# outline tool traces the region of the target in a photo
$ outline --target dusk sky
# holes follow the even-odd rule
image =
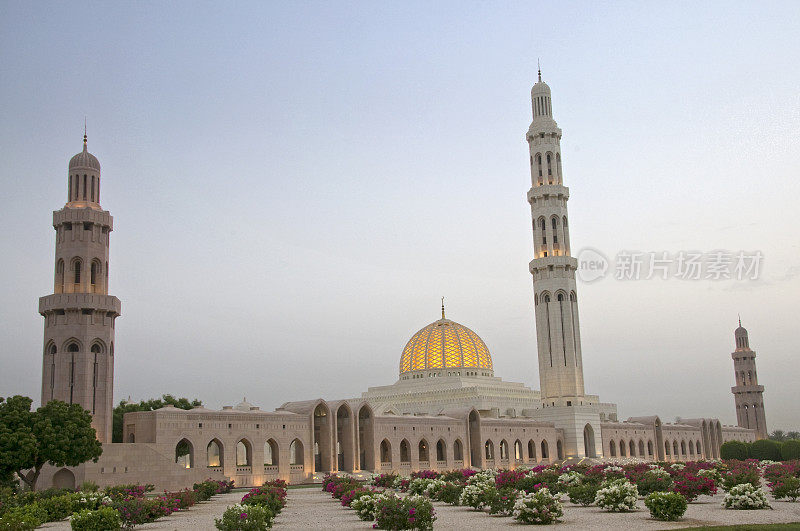
[[[573,255],[588,247],[612,259],[621,252],[760,252],[763,258],[757,280],[614,279],[613,263],[606,278],[578,286],[586,391],[618,405],[620,419],[653,413],[670,422],[677,417],[713,416],[734,425],[733,331],[740,313],[757,358],[769,429],[800,429],[798,378],[800,274],[800,61],[799,2],[271,2],[1,2],[0,7],[0,114],[4,164],[0,241],[4,264],[0,295],[0,396],[23,394],[40,401],[43,323],[37,298],[53,292],[54,242],[51,214],[66,202],[68,160],[80,149],[86,117],[90,150],[102,162],[102,207],[113,214],[110,293],[122,299],[122,315],[116,323],[114,400],[151,398],[166,393],[200,399],[211,409],[247,400],[268,410],[291,400],[356,397],[370,386],[396,382],[401,351],[413,333],[439,317],[440,296],[446,297],[447,316],[480,334],[493,355],[495,375],[539,389],[531,276],[527,269],[534,252],[526,193],[531,185],[526,132],[531,120],[530,88],[536,80],[537,58],[552,92],[553,114],[562,130],[564,184],[570,187],[570,233]]]

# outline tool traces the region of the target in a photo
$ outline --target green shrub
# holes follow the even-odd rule
[[[48,520],[48,513],[36,503],[28,504],[28,505],[13,507],[7,511],[0,520],[0,531],[27,531],[35,529]]]
[[[658,520],[672,521],[680,519],[686,512],[688,505],[686,498],[681,494],[673,492],[655,492],[648,495],[645,499],[645,505],[649,510],[652,517]]]
[[[217,529],[225,531],[262,531],[272,527],[272,523],[275,516],[269,508],[258,505],[235,505],[230,507],[225,511],[220,519],[215,519],[215,525]]]
[[[56,521],[61,520],[72,514],[74,502],[73,501],[74,495],[64,495],[43,499],[37,503],[48,512],[48,521]]]
[[[733,441],[727,441],[720,446],[720,455],[723,460],[745,460],[748,458],[750,445],[744,442],[732,440]]]
[[[436,493],[435,500],[454,505],[458,505],[461,494],[464,487],[462,484],[448,482]]]
[[[118,512],[110,507],[103,507],[96,510],[82,510],[72,515],[70,519],[71,529],[75,531],[109,531],[122,529],[122,521]]]
[[[768,439],[762,439],[757,441],[756,441],[750,445],[749,456],[754,459],[758,459],[760,461],[768,460],[775,461],[781,461],[781,446],[779,442]]]
[[[571,502],[574,504],[579,504],[584,506],[588,506],[593,504],[595,500],[597,492],[600,488],[600,485],[596,483],[582,483],[584,484],[573,485],[567,489],[567,493]]]
[[[782,460],[786,461],[800,459],[800,440],[794,439],[784,441],[781,447],[781,456]]]
[[[787,475],[779,478],[770,484],[772,490],[773,496],[777,499],[789,498],[794,503],[800,496],[800,478],[791,475]]]
[[[649,470],[643,474],[636,483],[637,489],[640,495],[645,496],[652,493],[668,491],[672,488],[673,480],[669,473],[663,470]]]

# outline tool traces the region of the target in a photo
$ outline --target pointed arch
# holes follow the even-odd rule
[[[280,455],[279,445],[277,443],[273,438],[269,438],[264,444],[264,466],[271,466],[276,467],[279,465]]]
[[[290,465],[304,465],[304,446],[302,442],[299,438],[295,438],[290,444],[289,449],[289,453]]]
[[[595,436],[593,428],[588,422],[584,427],[583,433],[584,443],[585,456],[591,458],[596,457],[596,449]]]
[[[65,265],[63,259],[58,259],[56,266],[55,292],[56,293],[64,293],[65,289]]]
[[[547,441],[546,440],[542,440],[540,446],[542,459],[549,459],[549,446]]]
[[[614,440],[611,440],[609,444],[609,449],[610,457],[616,457],[616,444]]]
[[[495,453],[494,452],[494,445],[492,440],[487,439],[484,444],[484,456],[486,460],[494,460]]]
[[[453,444],[453,457],[454,461],[463,461],[464,456],[463,455],[463,444],[460,439],[457,438]]]
[[[564,459],[563,444],[562,439],[558,439],[556,444],[557,448],[557,457],[560,461]]]
[[[631,457],[635,457],[636,455],[636,448],[635,444],[633,440],[629,440],[629,456]]]
[[[352,411],[346,402],[340,405],[336,410],[336,452],[337,470],[354,471],[354,459],[355,455],[354,446],[354,428]]]
[[[641,438],[638,443],[638,454],[641,458],[645,456],[645,447],[644,442]]]
[[[400,445],[400,459],[401,463],[410,463],[411,459],[410,442],[406,439],[402,439]]]
[[[530,440],[529,440],[527,445],[528,447],[528,460],[534,463],[537,459],[536,445],[535,441],[532,439]]]
[[[508,443],[506,439],[502,439],[500,443],[500,459],[503,460],[508,460],[509,458],[509,447]]]
[[[626,445],[624,440],[620,440],[619,443],[619,447],[620,457],[625,457],[627,456]]]
[[[380,446],[380,460],[381,464],[391,464],[392,462],[391,448],[391,444],[388,439],[382,439]]]
[[[330,472],[332,467],[333,450],[332,447],[332,428],[331,413],[328,404],[321,400],[319,400],[313,410],[312,418],[313,422],[313,441],[312,446],[315,472]]]
[[[360,470],[374,470],[375,466],[374,445],[374,428],[373,424],[374,414],[372,409],[366,402],[358,408],[357,422],[359,459]]]
[[[441,462],[446,461],[447,457],[446,456],[446,442],[440,438],[436,444],[436,460]]]
[[[183,468],[194,468],[194,451],[192,443],[186,438],[182,438],[175,446],[175,463],[176,463]]]
[[[71,267],[73,284],[77,286],[81,284],[82,266],[82,260],[78,257],[74,257],[71,262]]]
[[[418,444],[418,460],[421,462],[429,462],[430,458],[429,451],[429,446],[427,441],[425,438],[421,438]]]
[[[654,457],[654,447],[653,442],[652,440],[648,440],[647,446],[648,452],[648,456],[652,457],[653,455]]]
[[[472,409],[468,416],[468,438],[470,461],[469,466],[476,467],[482,467],[482,453],[480,416],[476,409]]]
[[[248,439],[242,438],[236,443],[236,467],[252,466],[252,445]]]
[[[224,447],[222,442],[218,439],[214,437],[207,445],[207,467],[222,467],[224,462]]]

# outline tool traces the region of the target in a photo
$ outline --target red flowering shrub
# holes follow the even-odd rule
[[[497,489],[501,489],[507,487],[516,489],[520,480],[524,478],[526,474],[524,471],[514,470],[504,470],[495,475],[495,484]]]
[[[426,479],[436,479],[439,477],[439,473],[435,471],[431,470],[422,470],[420,471],[412,472],[411,479],[415,479],[419,478]]]
[[[378,487],[388,488],[392,488],[396,479],[398,478],[398,475],[393,473],[383,473],[373,478],[372,484]]]
[[[672,490],[684,496],[689,503],[701,495],[713,495],[718,491],[712,479],[704,477],[699,477],[685,471],[681,471],[673,475],[673,486]]]

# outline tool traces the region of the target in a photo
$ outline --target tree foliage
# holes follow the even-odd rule
[[[102,452],[102,445],[97,441],[95,429],[91,425],[91,414],[77,404],[69,404],[56,400],[49,402],[35,411],[30,410],[32,402],[30,398],[22,396],[14,396],[6,399],[0,397],[0,476],[16,473],[31,490],[35,490],[35,485],[44,464],[49,463],[56,467],[69,466],[77,466],[89,460],[97,461]]]
[[[186,398],[176,398],[170,394],[166,394],[159,398],[151,399],[138,402],[128,402],[123,400],[114,408],[113,413],[112,442],[118,443],[123,441],[123,422],[124,414],[129,412],[144,411],[152,411],[170,405],[180,409],[189,410],[195,407],[202,407],[202,402],[197,399],[190,400]]]
[[[787,461],[790,460],[800,459],[800,440],[795,439],[791,439],[784,442],[781,447],[781,455],[782,459]]]

